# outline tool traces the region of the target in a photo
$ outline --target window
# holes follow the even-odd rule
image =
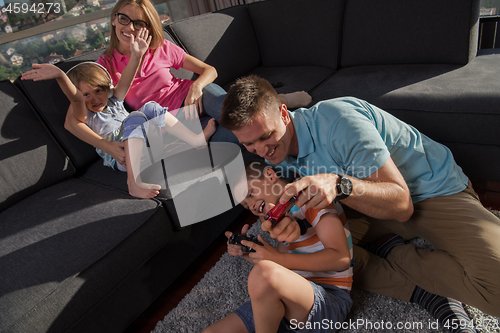
[[[500,44],[500,33],[499,29],[500,17],[500,0],[480,0],[480,17],[478,49],[491,49],[498,48]]]
[[[480,0],[480,15],[483,16],[491,16],[500,15],[500,0]]]

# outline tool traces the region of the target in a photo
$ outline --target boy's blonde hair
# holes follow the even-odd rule
[[[115,5],[111,13],[111,22],[125,5],[131,5],[140,8],[143,12],[145,16],[145,22],[149,24],[147,28],[152,38],[149,48],[155,50],[162,45],[164,40],[163,29],[158,13],[150,0],[119,0]],[[114,50],[118,48],[119,42],[116,33],[116,28],[111,25],[110,43],[104,54],[107,57],[111,56]]]
[[[113,87],[112,80],[109,74],[103,67],[96,63],[92,62],[84,62],[77,65],[72,68],[66,73],[68,77],[74,85],[78,88],[80,83],[83,82],[93,87],[98,87],[106,91],[110,91]]]

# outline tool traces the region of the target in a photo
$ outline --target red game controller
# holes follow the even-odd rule
[[[290,210],[294,205],[294,203],[301,192],[300,192],[294,196],[287,202],[283,204],[278,203],[278,204],[268,211],[268,212],[265,216],[265,220],[270,220],[272,224],[272,227],[284,217]]]

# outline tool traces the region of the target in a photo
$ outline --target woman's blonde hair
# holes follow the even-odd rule
[[[72,68],[66,73],[68,77],[75,86],[79,89],[79,84],[83,82],[93,87],[98,87],[106,91],[110,91],[113,87],[112,80],[108,72],[100,65],[96,63],[92,62],[84,62],[77,65]]]
[[[141,9],[145,16],[145,20],[148,25],[149,34],[153,37],[152,38],[149,48],[155,50],[162,45],[164,40],[163,29],[158,13],[150,0],[119,0],[115,5],[111,13],[111,22],[124,6],[131,5]],[[104,54],[107,57],[111,56],[114,50],[118,48],[119,42],[116,32],[116,28],[113,26],[110,27],[110,43]]]

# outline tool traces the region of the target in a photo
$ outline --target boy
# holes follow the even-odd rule
[[[224,318],[205,329],[203,333],[218,332],[287,332],[291,331],[310,332],[335,332],[335,323],[344,320],[352,305],[352,301],[349,295],[352,283],[352,243],[349,228],[340,204],[335,202],[326,208],[319,210],[293,207],[293,216],[289,213],[286,218],[306,219],[308,224],[307,231],[292,243],[279,243],[276,250],[259,235],[258,240],[264,245],[259,245],[249,241],[242,241],[242,245],[247,245],[256,251],[244,254],[239,245],[228,245],[228,252],[234,256],[241,256],[254,265],[248,279],[248,290],[251,300]],[[287,181],[279,176],[276,171],[262,161],[253,161],[247,165],[248,194],[241,204],[262,219],[276,203],[284,191]],[[243,235],[247,232],[249,226],[245,225],[242,230]],[[232,233],[227,231],[226,236],[231,237]]]

